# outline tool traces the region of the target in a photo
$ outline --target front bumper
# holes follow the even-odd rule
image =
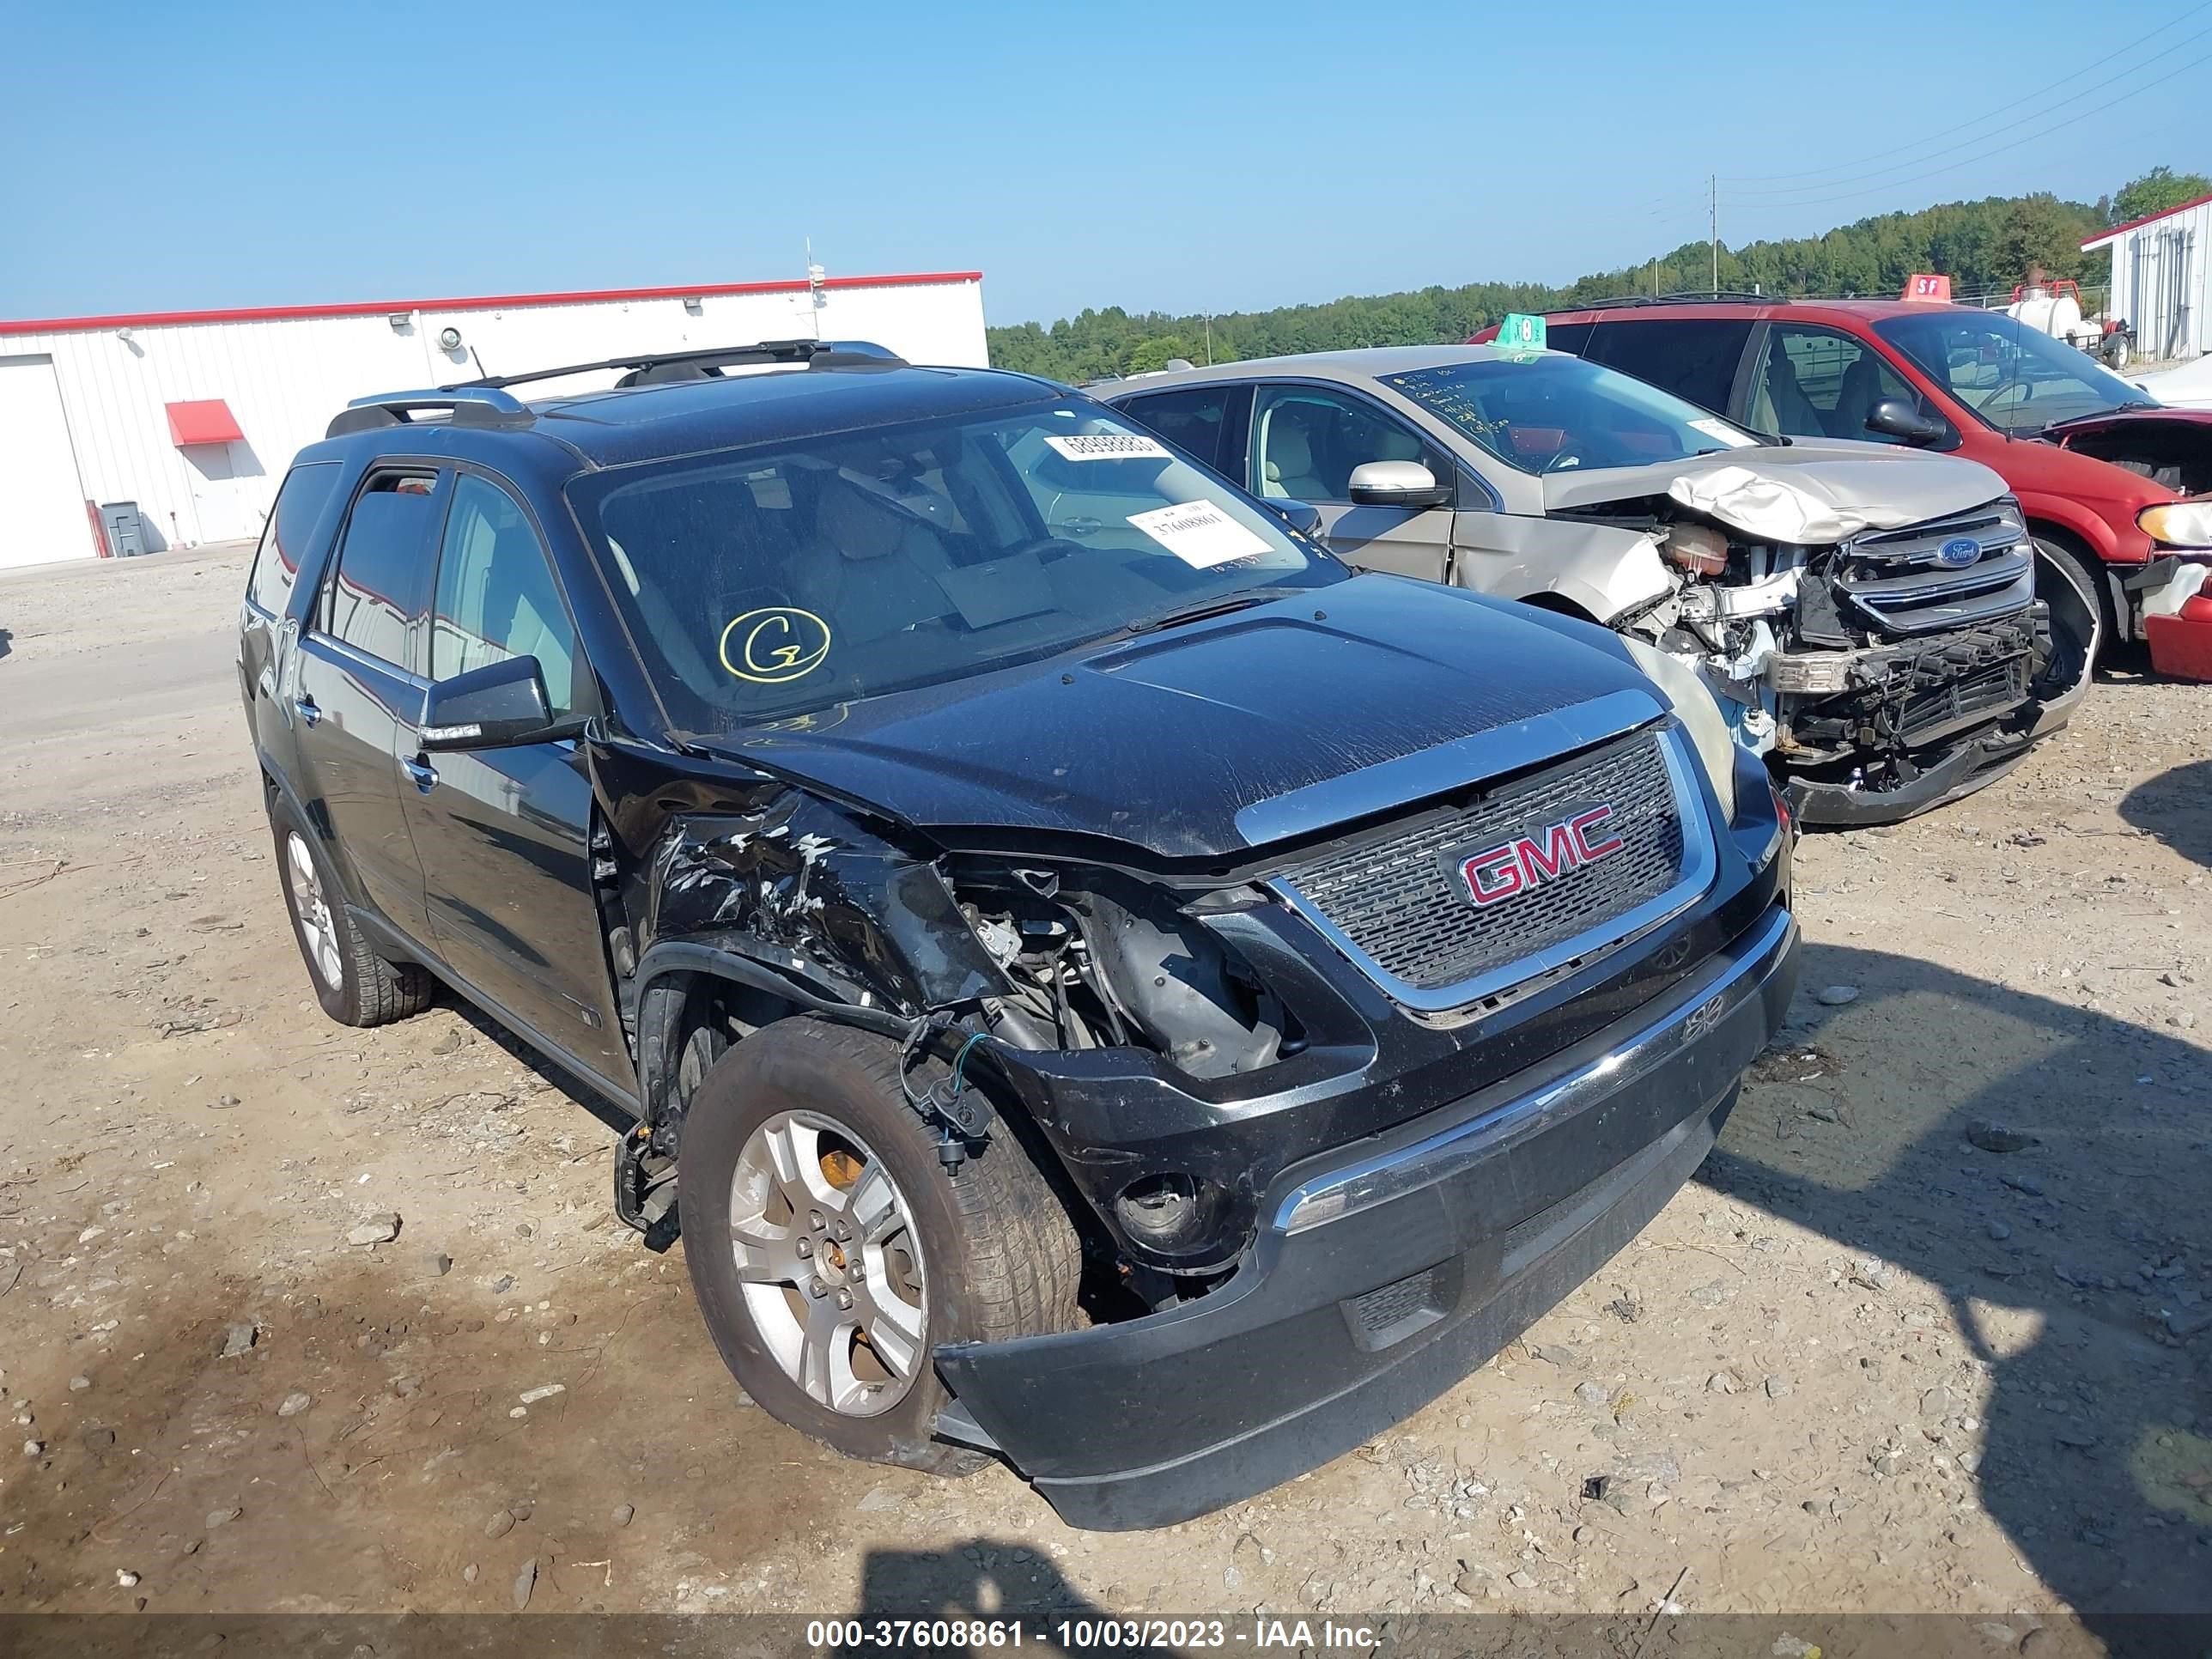
[[[1125,1322],[1006,1342],[940,1346],[933,1358],[956,1397],[939,1431],[1003,1453],[1072,1524],[1115,1530],[1171,1524],[1252,1495],[1349,1449],[1455,1384],[1589,1276],[1648,1221],[1705,1157],[1746,1068],[1782,1022],[1796,976],[1797,927],[1778,905],[1666,995],[1540,1064],[1381,1135],[1287,1169],[1268,1188],[1259,1236],[1227,1282],[1200,1300]]]
[[[2006,774],[2025,758],[2033,745],[2065,726],[2092,683],[2085,649],[2081,672],[2059,691],[2031,696],[2015,708],[1962,737],[1953,736],[1948,747],[1930,760],[1925,750],[1912,757],[1915,775],[1908,781],[1880,789],[1799,775],[1789,776],[1784,791],[1800,823],[1826,827],[1853,827],[1898,823],[1972,793]]]
[[[1784,790],[1798,822],[1809,826],[1842,828],[1895,823],[1968,795],[2001,777],[2024,759],[2033,742],[2049,728],[2039,724],[2026,732],[2002,731],[1981,735],[1960,744],[1938,763],[1921,769],[1910,782],[1880,790],[1792,776]]]
[[[2142,611],[2142,627],[2154,672],[2165,677],[2198,681],[2212,680],[2212,565],[2197,557],[2163,559],[2142,574],[2156,580],[2128,582],[2128,589]]]

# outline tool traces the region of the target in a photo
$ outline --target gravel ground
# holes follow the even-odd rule
[[[479,1017],[447,1003],[396,1028],[356,1033],[319,1016],[287,927],[240,716],[229,641],[245,556],[205,552],[0,577],[0,1067],[11,1080],[0,1121],[0,1611],[877,1610],[1086,1603],[1116,1610],[1644,1613],[1664,1598],[1696,1611],[1960,1612],[2018,1631],[2068,1610],[2212,1610],[2212,1074],[2201,1015],[2212,948],[2212,690],[2118,675],[2100,684],[2068,732],[1975,799],[1899,829],[1811,837],[1799,854],[1806,991],[1705,1169],[1643,1236],[1505,1353],[1386,1437],[1275,1492],[1161,1535],[1074,1533],[1003,1469],[956,1483],[839,1462],[741,1399],[697,1324],[678,1254],[653,1256],[610,1217],[609,1128]]]

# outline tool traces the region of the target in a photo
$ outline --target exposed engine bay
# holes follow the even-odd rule
[[[1159,889],[1096,872],[1089,890],[1066,884],[1055,870],[1015,868],[1004,872],[964,870],[953,881],[962,912],[1011,988],[992,1018],[994,1034],[1030,1051],[1103,1048],[1135,1043],[1152,1048],[1190,1077],[1208,1079],[1262,1068],[1298,1046],[1294,1024],[1274,994],[1200,924],[1172,906]]]
[[[1620,633],[1645,641],[1695,672],[1714,695],[1734,735],[1794,782],[1848,791],[1870,815],[1892,794],[1902,816],[1964,792],[1950,789],[1905,803],[1927,774],[1996,733],[2021,748],[2047,705],[2069,697],[2086,683],[2095,629],[2094,599],[2046,573],[2016,503],[2007,497],[1961,514],[1891,528],[1861,526],[1825,545],[1785,542],[1700,513],[1670,495],[1567,509],[1563,514],[1633,531],[1650,538],[1666,576],[1666,593],[1607,620]]]
[[[2212,442],[2208,442],[2203,426],[2142,419],[2061,432],[2056,438],[2065,448],[2102,459],[2186,496],[2212,492]]]

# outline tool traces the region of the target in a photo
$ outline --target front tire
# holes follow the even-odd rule
[[[375,953],[346,908],[343,895],[313,839],[280,799],[270,802],[270,818],[288,912],[314,992],[324,1012],[336,1021],[354,1027],[374,1027],[413,1015],[428,1005],[434,988],[428,975],[416,965],[392,963]]]
[[[708,1073],[687,1107],[678,1162],[678,1208],[687,1265],[708,1332],[738,1383],[773,1416],[848,1456],[949,1474],[967,1474],[986,1460],[932,1438],[934,1417],[950,1397],[930,1361],[937,1344],[1044,1334],[1075,1328],[1080,1251],[1073,1226],[1020,1145],[1002,1129],[948,1174],[938,1158],[938,1134],[904,1099],[897,1045],[885,1038],[815,1018],[783,1020],[742,1040]]]

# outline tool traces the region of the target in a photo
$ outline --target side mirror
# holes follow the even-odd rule
[[[1309,538],[1320,538],[1322,528],[1322,515],[1318,508],[1304,501],[1279,497],[1261,498],[1261,504],[1296,532]]]
[[[1352,470],[1347,485],[1352,502],[1362,506],[1423,509],[1448,505],[1453,493],[1449,484],[1439,483],[1425,465],[1414,461],[1385,460],[1363,463]]]
[[[1875,404],[1864,422],[1868,430],[1890,435],[1916,445],[1936,443],[1949,435],[1947,423],[1918,410],[1911,403],[1902,398],[1884,398]]]
[[[521,656],[491,663],[433,684],[428,692],[419,744],[425,752],[466,750],[502,747],[574,734],[567,726],[556,731],[551,717],[541,666],[535,657]]]

